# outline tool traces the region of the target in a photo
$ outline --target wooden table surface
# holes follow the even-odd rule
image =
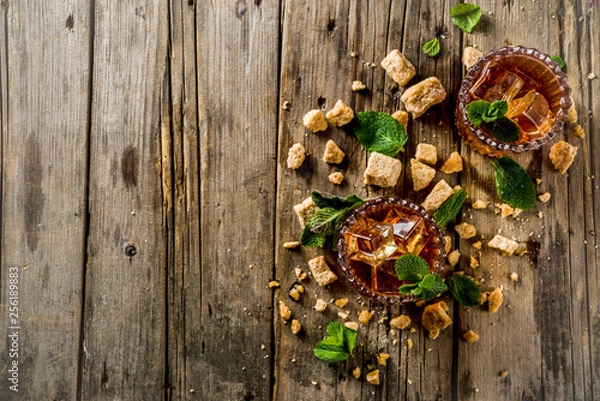
[[[430,0],[325,1],[269,0],[75,1],[5,1],[0,2],[1,258],[0,293],[0,400],[600,400],[600,340],[598,224],[600,158],[594,157],[600,133],[600,17],[597,0],[536,0],[478,1],[484,16],[472,34],[465,34],[452,24],[449,14],[456,1]],[[514,219],[466,207],[461,219],[473,223],[487,240],[499,231],[528,244],[530,254],[506,258],[484,247],[480,253],[448,229],[463,256],[459,268],[483,279],[482,290],[503,286],[505,303],[494,315],[477,307],[468,312],[448,299],[453,324],[432,341],[418,323],[419,308],[386,307],[361,298],[341,274],[330,253],[314,248],[283,249],[283,242],[299,239],[301,228],[291,208],[314,189],[342,196],[353,193],[366,198],[393,194],[421,202],[427,191],[415,193],[406,168],[418,142],[435,143],[441,160],[457,149],[466,161],[463,173],[435,177],[463,187],[470,198],[498,202],[489,162],[462,144],[453,126],[455,100],[464,69],[461,63],[462,48],[475,45],[483,51],[520,44],[563,57],[585,138],[576,137],[572,123],[558,136],[580,148],[568,174],[558,175],[548,159],[549,147],[515,157],[553,198]],[[400,49],[417,67],[417,80],[436,75],[448,91],[448,99],[409,125],[409,140],[400,158],[405,168],[396,188],[384,190],[362,184],[368,154],[353,136],[333,127],[317,135],[305,130],[301,117],[312,108],[328,110],[341,98],[357,111],[372,109],[391,113],[401,108],[402,90],[379,65],[391,49]],[[313,348],[343,309],[354,322],[359,309],[375,311],[370,324],[360,327],[356,357],[331,366],[313,357]],[[286,293],[296,280],[294,269],[324,253],[341,279],[324,289],[310,277],[304,282],[306,292],[297,304]],[[334,139],[348,155],[342,166],[331,166],[320,160],[327,139]],[[303,143],[309,154],[299,171],[286,168],[287,150],[295,142]],[[278,315],[278,301],[286,302],[304,329],[296,336]],[[389,319],[405,312],[413,317],[415,331],[390,331]],[[317,298],[328,300],[349,297],[350,303],[342,309],[332,305],[322,314],[312,309]],[[443,52],[435,59],[421,52],[422,43],[439,35]],[[381,385],[368,384],[363,376],[374,367],[381,371]],[[326,178],[331,171],[343,171],[346,180],[339,187]],[[460,338],[469,328],[481,335],[478,343],[468,344]],[[354,79],[364,81],[368,90],[354,94],[349,86]],[[470,255],[480,257],[482,267],[469,271]],[[377,366],[377,353],[390,353],[386,366]],[[358,381],[350,373],[359,366],[364,374]],[[282,284],[277,290],[267,286],[274,278]],[[516,283],[507,276],[518,273]]]

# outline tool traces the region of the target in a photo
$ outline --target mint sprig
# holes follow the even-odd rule
[[[496,101],[491,103],[484,100],[471,101],[467,106],[467,117],[473,125],[478,126],[482,125],[487,130],[498,140],[505,143],[512,143],[517,141],[520,137],[520,128],[511,120],[505,116],[508,110],[508,103],[504,100]]]
[[[454,273],[448,281],[448,286],[441,277],[435,274],[429,273],[429,266],[425,260],[417,255],[402,255],[395,263],[395,269],[399,280],[409,282],[399,287],[399,293],[406,295],[412,295],[419,299],[425,300],[429,300],[450,290],[454,298],[460,303],[465,306],[473,306],[478,301],[480,294],[480,290],[470,277]]]
[[[324,195],[317,191],[312,191],[311,196],[314,203],[320,207],[311,217],[306,224],[302,232],[300,244],[307,247],[321,247],[328,245],[335,250],[334,236],[342,221],[349,215],[352,210],[361,205],[364,201],[356,195],[351,195],[345,198],[334,196]]]
[[[555,56],[551,56],[550,59],[557,63],[563,71],[566,66],[566,65],[562,57],[561,57],[557,55],[553,55]]]
[[[435,211],[433,215],[434,219],[439,226],[443,228],[449,223],[455,219],[459,212],[466,198],[466,194],[464,190],[459,189]]]
[[[528,210],[534,207],[536,203],[536,194],[535,185],[532,179],[526,171],[515,161],[506,156],[495,160],[490,161],[494,170],[496,181],[496,187],[499,198],[504,202],[513,207],[519,208],[523,210]]]
[[[403,147],[408,139],[404,126],[389,114],[368,110],[369,111],[358,112],[350,127],[358,139],[365,148],[370,151],[380,153],[394,158],[400,151],[404,151]]]
[[[345,326],[338,322],[330,322],[327,327],[328,337],[318,343],[317,344],[314,350],[314,354],[320,359],[328,363],[335,363],[347,360],[353,353],[356,343],[357,332]]]
[[[476,5],[468,3],[462,3],[458,4],[452,8],[450,14],[452,22],[458,27],[465,32],[471,33],[473,28],[477,25],[482,15],[480,7]]]
[[[422,49],[422,50],[426,55],[430,57],[434,57],[438,55],[441,50],[441,45],[439,40],[437,37],[430,40],[423,44]]]

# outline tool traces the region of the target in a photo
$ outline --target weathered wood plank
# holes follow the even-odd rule
[[[162,163],[161,133],[170,129],[166,105],[162,101],[168,88],[165,82],[166,72],[168,31],[167,6],[165,2],[143,5],[125,2],[107,5],[96,2],[94,12],[92,124],[90,142],[89,237],[85,284],[85,309],[83,326],[84,350],[81,392],[81,399],[147,399],[147,393],[157,397],[165,392],[166,372],[166,274],[167,241],[166,214],[169,209],[169,194],[164,194],[172,177],[163,177],[161,173],[169,170]]]
[[[77,371],[79,350],[82,285],[82,268],[85,255],[87,138],[90,70],[89,57],[90,23],[89,2],[66,1],[59,4],[39,3],[2,2],[0,6],[0,78],[2,182],[0,281],[0,332],[5,341],[0,341],[0,400],[42,399],[75,399],[77,390]],[[18,315],[9,314],[9,296],[17,296],[18,306]],[[9,377],[16,377],[9,370],[14,362],[18,363],[17,383],[9,381]],[[6,337],[15,332],[18,336],[17,347]],[[14,283],[14,269],[18,270],[18,283]],[[16,284],[19,289],[10,289],[9,284]]]
[[[198,314],[191,322],[190,334],[198,333],[193,353],[187,355],[186,383],[206,400],[241,399],[269,399],[272,386],[271,363],[272,357],[272,293],[267,284],[273,277],[273,251],[275,200],[275,160],[276,156],[279,30],[279,6],[277,2],[240,1],[233,2],[198,2],[196,14],[197,37],[199,138],[200,152],[200,248],[190,252],[201,252],[201,281],[189,282],[190,287],[200,286],[199,298],[188,301],[189,313]],[[194,287],[192,295],[199,294]]]

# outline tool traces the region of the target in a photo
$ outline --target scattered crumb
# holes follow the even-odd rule
[[[591,80],[595,79],[596,77],[595,73],[591,72],[588,75],[588,79]]]
[[[516,255],[521,256],[522,256],[528,253],[527,247],[527,243],[525,242],[520,242],[522,243],[518,243],[518,246],[515,252]]]
[[[541,184],[542,180],[543,179],[537,178],[536,177],[536,182],[538,185]]]
[[[411,113],[413,118],[417,118],[424,114],[427,109],[443,101],[446,97],[446,91],[437,77],[430,77],[408,88],[401,96],[401,100],[407,111]]]
[[[381,65],[392,79],[400,85],[403,86],[407,84],[416,74],[415,68],[412,64],[398,49],[393,50],[382,60]]]
[[[448,235],[446,236],[444,236],[445,248],[445,253],[448,254],[450,253],[452,245],[452,237]]]
[[[415,157],[418,161],[432,165],[435,165],[437,162],[437,150],[436,146],[431,144],[419,143],[416,149]]]
[[[444,301],[440,301],[436,303],[426,306],[422,316],[422,323],[424,327],[429,333],[429,338],[434,339],[438,337],[440,331],[452,324],[452,320],[446,313],[449,309]]]
[[[519,245],[517,242],[509,239],[500,235],[497,235],[489,241],[487,245],[492,248],[499,250],[509,255],[513,255],[516,250],[518,249]]]
[[[322,111],[317,109],[314,109],[305,114],[303,118],[303,123],[307,129],[313,132],[325,131],[328,127],[327,121]]]
[[[501,371],[499,374],[500,377],[503,378],[507,377],[509,373],[508,371]]]
[[[301,296],[301,294],[303,294],[305,289],[303,288],[305,287],[300,284],[295,284],[290,290],[288,294],[293,300],[298,301],[300,300]]]
[[[487,207],[488,202],[486,202],[481,200],[477,200],[472,204],[472,208],[477,210],[484,209]]]
[[[472,247],[476,249],[481,250],[482,246],[482,242],[481,241],[477,241],[472,244]]]
[[[286,249],[293,249],[297,248],[300,244],[300,241],[289,241],[283,243],[283,247]]]
[[[403,314],[390,320],[390,326],[396,329],[402,330],[405,329],[410,326],[411,322],[410,316]]]
[[[423,208],[429,213],[432,213],[436,210],[448,199],[453,195],[454,191],[447,183],[446,181],[442,179],[435,185],[422,204]]]
[[[488,293],[481,292],[480,296],[478,300],[478,304],[481,305],[485,304],[487,302],[488,294]]]
[[[296,319],[293,319],[291,322],[291,329],[292,333],[296,335],[297,334],[301,331],[301,326],[300,322]]]
[[[361,375],[361,369],[360,367],[356,367],[352,372],[352,376],[356,379],[359,379]]]
[[[513,282],[517,282],[519,278],[518,274],[516,272],[512,272],[514,273],[511,273],[509,277],[510,277],[510,278]]]
[[[326,146],[323,157],[323,161],[327,163],[334,164],[338,164],[342,162],[345,156],[345,154],[341,149],[332,139],[327,141]]]
[[[344,176],[341,172],[332,172],[328,177],[329,181],[334,184],[336,185],[340,185],[343,182]]]
[[[351,87],[353,92],[357,92],[366,89],[366,88],[365,84],[361,81],[356,80],[352,82],[352,86]]]
[[[358,323],[354,322],[346,322],[344,325],[349,328],[355,331],[358,331],[359,326]]]
[[[407,346],[408,349],[412,349],[414,345],[413,340],[409,338],[406,340]]]
[[[287,167],[291,169],[297,169],[301,167],[305,159],[306,155],[306,151],[304,147],[300,143],[296,143],[291,147],[289,148],[288,153],[287,163]]]
[[[463,65],[468,69],[472,67],[478,60],[480,58],[483,56],[483,53],[479,50],[473,47],[468,46],[464,48],[462,58]]]
[[[307,273],[300,268],[298,267],[297,266],[294,270],[296,277],[301,281],[307,278]]]
[[[392,114],[392,118],[393,117],[401,124],[402,124],[406,131],[408,124],[409,119],[409,115],[406,111],[400,110],[398,110]]]
[[[276,288],[280,287],[280,285],[279,281],[273,280],[269,282],[268,285],[269,288]]]
[[[440,171],[447,174],[451,174],[457,172],[463,171],[463,162],[462,158],[458,152],[454,151],[451,154],[444,164],[440,167]]]
[[[348,304],[349,300],[348,298],[341,298],[334,301],[335,305],[341,308],[342,308]]]
[[[333,272],[331,270],[323,256],[319,256],[308,261],[308,265],[310,269],[315,280],[321,286],[325,286],[337,280],[337,275]]]
[[[338,316],[342,319],[345,320],[348,318],[348,313],[342,312],[338,312]]]
[[[390,355],[391,354],[385,353],[379,353],[377,357],[378,364],[383,366],[387,366],[387,359],[389,359]]]
[[[562,175],[566,172],[574,160],[575,156],[577,153],[578,147],[573,146],[568,143],[564,141],[559,141],[552,146],[550,152],[549,156],[556,170],[558,170]]]
[[[552,195],[548,192],[546,192],[538,196],[538,198],[541,202],[546,203],[550,200],[551,196]]]
[[[514,219],[515,218],[520,215],[523,211],[523,209],[518,208],[514,208],[512,215]]]
[[[313,201],[311,197],[307,197],[302,203],[294,205],[293,210],[297,215],[300,223],[303,228],[306,223],[319,208]]]
[[[366,379],[368,383],[375,385],[379,385],[380,383],[380,374],[379,370],[373,370],[366,375]]]
[[[291,317],[291,311],[283,301],[279,301],[279,311],[281,318],[285,320],[289,320]]]
[[[508,216],[512,215],[512,214],[514,210],[510,205],[504,203],[500,206],[501,216],[502,218],[506,218]]]
[[[288,110],[290,107],[290,102],[288,101],[284,101],[282,105],[282,109],[284,110]]]
[[[459,261],[461,254],[459,250],[457,249],[448,254],[447,259],[451,267],[454,267]]]
[[[478,341],[479,339],[479,335],[475,332],[472,330],[467,330],[463,335],[463,337],[466,342],[473,343]]]
[[[364,183],[370,185],[376,185],[383,188],[386,188],[395,186],[402,169],[402,165],[401,160],[372,151],[364,174]]]
[[[569,108],[568,113],[568,118],[569,122],[574,123],[576,123],[578,118],[578,114],[573,99],[571,99],[572,101],[571,107]]]
[[[477,232],[476,228],[472,225],[468,223],[464,222],[459,224],[454,227],[455,230],[459,235],[461,239],[469,239],[475,236]]]
[[[585,132],[582,126],[578,124],[577,124],[574,129],[574,133],[579,137],[583,139],[585,136]]]
[[[470,266],[472,269],[476,269],[477,268],[480,266],[480,263],[478,259],[472,256],[470,258]]]
[[[359,315],[358,318],[359,322],[364,325],[365,325],[369,322],[373,315],[373,313],[367,310],[362,310]]]
[[[327,302],[321,299],[317,299],[314,309],[318,312],[324,312],[327,307]]]
[[[331,123],[338,127],[343,126],[347,124],[354,119],[354,111],[340,99],[336,103],[332,109],[327,112],[326,117]]]
[[[501,287],[498,287],[492,291],[487,297],[488,311],[492,313],[496,312],[499,309],[503,302],[503,298],[502,289]]]
[[[419,191],[427,187],[431,182],[434,178],[436,173],[435,169],[425,164],[420,162],[415,159],[410,159],[411,169],[411,174],[413,182],[413,187],[415,191]]]

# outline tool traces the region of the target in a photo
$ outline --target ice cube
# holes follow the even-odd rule
[[[420,216],[412,214],[406,214],[397,209],[391,209],[388,213],[384,221],[392,225],[394,234],[394,239],[398,250],[390,257],[397,258],[405,254],[410,254],[419,255],[429,239],[430,235],[427,230],[425,220]]]
[[[398,278],[394,267],[395,259],[386,259],[381,265],[372,268],[372,288],[381,293],[397,293],[399,287],[403,284]]]
[[[348,258],[352,260],[364,262],[374,266],[380,265],[391,255],[396,251],[397,247],[394,241],[394,233],[391,224],[379,222],[369,218],[362,218],[353,225],[345,234]]]
[[[510,102],[507,117],[513,119],[519,126],[522,132],[526,133],[529,138],[536,138],[543,137],[547,133],[554,123],[554,113],[550,110],[549,105],[545,97],[536,91],[533,90],[528,92],[525,96],[515,99]]]
[[[477,98],[492,102],[500,100],[505,100],[510,101],[516,96],[524,85],[524,81],[519,76],[508,71],[504,67],[493,61],[489,61],[483,68],[479,79],[473,85],[470,91],[471,95]]]

